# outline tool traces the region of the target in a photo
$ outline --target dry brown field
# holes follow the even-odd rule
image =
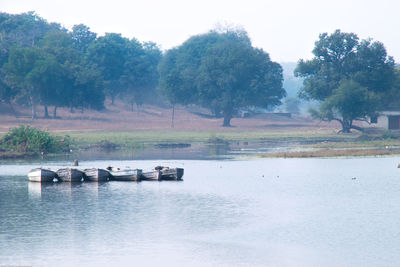
[[[106,103],[106,109],[102,111],[86,110],[75,110],[72,114],[68,108],[57,108],[57,118],[44,118],[44,111],[42,106],[37,107],[37,114],[38,118],[33,121],[30,117],[30,111],[29,107],[15,107],[17,115],[13,114],[9,106],[4,104],[0,106],[0,133],[6,133],[10,128],[23,124],[49,131],[54,133],[63,132],[76,132],[111,131],[116,132],[121,131],[125,132],[134,131],[200,131],[227,132],[282,131],[297,131],[295,132],[314,131],[334,132],[339,129],[339,125],[335,123],[325,123],[313,120],[306,116],[293,116],[289,118],[281,116],[268,114],[258,115],[248,118],[232,118],[231,123],[232,127],[222,127],[222,118],[213,118],[207,114],[207,110],[191,107],[182,107],[178,106],[175,110],[175,116],[174,127],[172,128],[171,121],[172,109],[162,107],[146,105],[139,110],[132,111],[130,106],[119,100],[113,105]],[[53,107],[49,107],[49,115],[52,116],[53,111]]]

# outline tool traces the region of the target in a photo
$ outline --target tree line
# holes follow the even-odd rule
[[[190,38],[180,45],[164,52],[154,42],[142,43],[134,38],[128,39],[116,33],[107,33],[103,36],[98,36],[83,24],[75,25],[70,32],[56,23],[49,23],[33,12],[14,15],[0,12],[0,100],[12,104],[16,103],[32,106],[32,118],[36,118],[36,104],[43,105],[45,117],[49,117],[49,107],[53,107],[55,118],[58,107],[68,107],[72,111],[76,109],[103,109],[106,96],[113,102],[117,97],[125,100],[133,107],[161,98],[171,104],[174,110],[175,105],[195,104],[207,108],[217,117],[223,117],[223,126],[230,126],[230,120],[239,109],[252,107],[271,108],[278,106],[286,95],[283,85],[282,66],[271,60],[269,54],[261,49],[253,47],[246,31],[240,28],[228,29],[216,29]],[[397,106],[400,89],[400,75],[392,57],[388,56],[384,44],[370,39],[360,40],[356,34],[337,31],[331,34],[321,33],[313,50],[314,57],[310,60],[299,60],[294,74],[304,80],[298,98],[320,102],[319,107],[311,111],[313,116],[323,120],[335,120],[341,123],[343,133],[358,128],[353,122],[377,115],[378,111]]]
[[[89,108],[98,110],[104,108],[105,96],[111,97],[113,103],[116,97],[122,97],[132,105],[140,105],[154,94],[158,81],[158,74],[157,67],[162,55],[161,51],[155,43],[142,43],[135,39],[127,39],[116,33],[108,33],[103,36],[99,37],[86,26],[82,24],[75,25],[70,32],[56,23],[48,23],[33,12],[14,15],[0,12],[0,99],[11,104],[15,103],[32,106],[32,118],[36,118],[36,104],[43,105],[45,117],[49,117],[48,107],[53,107],[55,118],[58,107],[67,107],[71,110]]]

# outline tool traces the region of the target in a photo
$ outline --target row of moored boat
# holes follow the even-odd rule
[[[113,180],[122,181],[130,181],[153,180],[161,181],[162,180],[182,180],[184,172],[184,168],[172,168],[159,166],[150,171],[144,172],[140,169],[122,169],[114,167],[108,167],[105,169],[93,168],[81,170],[74,168],[65,168],[54,171],[48,169],[40,168],[32,169],[28,174],[29,181],[40,182],[51,182],[55,181],[68,182],[75,182],[90,181],[97,182]]]

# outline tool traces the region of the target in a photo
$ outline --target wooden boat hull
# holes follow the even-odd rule
[[[142,174],[142,170],[138,169],[125,169],[127,170],[122,170],[112,171],[110,172],[112,179],[111,177],[112,180],[121,181],[140,181],[141,179]]]
[[[61,169],[57,171],[57,174],[59,178],[62,182],[80,182],[85,178],[85,174],[84,172],[77,169],[65,168],[66,169]]]
[[[103,181],[107,181],[109,180],[111,176],[110,172],[107,171],[103,169],[93,168],[89,169],[85,169],[84,171],[85,175],[85,180],[96,182]]]
[[[161,175],[161,171],[159,170],[153,170],[155,171],[146,172],[142,173],[142,180],[147,180],[160,181],[162,177]]]
[[[57,173],[50,170],[39,168],[37,168],[30,171],[29,170],[28,177],[29,181],[36,182],[53,182],[53,178],[57,178]]]
[[[161,179],[164,180],[182,180],[183,175],[184,173],[184,169],[182,168],[164,168],[162,169],[161,170]]]

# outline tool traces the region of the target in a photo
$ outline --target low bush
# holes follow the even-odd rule
[[[69,151],[71,142],[69,136],[59,137],[61,136],[54,136],[47,132],[39,129],[28,126],[22,125],[21,126],[12,128],[9,131],[0,141],[0,148],[4,151],[9,151],[27,153],[35,154],[48,153],[55,153],[65,151]]]

